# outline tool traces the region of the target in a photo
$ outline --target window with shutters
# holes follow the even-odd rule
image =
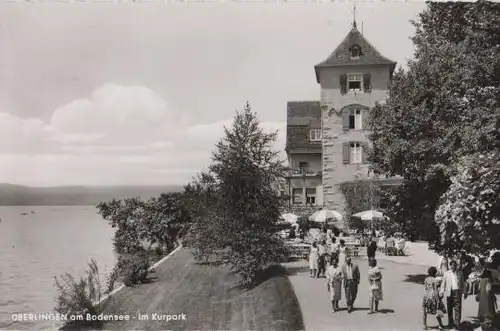
[[[316,188],[306,188],[306,204],[311,205],[315,205],[316,203]]]
[[[321,129],[311,129],[310,132],[310,141],[321,141],[322,139]]]
[[[362,155],[363,151],[362,144],[358,142],[351,142],[349,145],[349,163],[355,164],[362,163]]]
[[[292,203],[296,205],[300,205],[303,204],[303,189],[301,188],[293,188],[292,191]]]
[[[359,110],[351,110],[349,114],[349,129],[358,130],[362,130],[362,111],[358,109]]]
[[[363,75],[361,74],[348,74],[347,77],[348,87],[349,91],[361,91],[362,83],[362,79]]]
[[[339,82],[340,90],[341,94],[346,94],[347,92],[347,75],[345,74],[343,74],[339,76]]]

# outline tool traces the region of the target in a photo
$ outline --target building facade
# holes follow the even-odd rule
[[[345,200],[339,185],[345,182],[370,179],[367,161],[367,153],[369,146],[367,135],[367,123],[368,113],[376,102],[382,102],[388,97],[388,88],[396,63],[383,56],[364,38],[354,22],[351,30],[341,43],[326,60],[315,66],[316,78],[320,86],[320,101],[287,102],[287,137],[286,148],[289,164],[292,170],[287,182],[292,205],[310,205],[336,210],[343,213],[345,209]]]

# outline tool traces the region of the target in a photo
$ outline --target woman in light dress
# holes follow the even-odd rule
[[[369,292],[370,310],[369,315],[379,311],[379,301],[383,301],[382,279],[382,275],[381,271],[377,266],[377,260],[373,258],[370,262],[370,267],[368,271],[369,288]]]
[[[330,295],[330,299],[332,304],[332,308],[333,312],[337,312],[339,309],[339,301],[341,300],[342,284],[342,278],[343,276],[341,268],[339,264],[338,258],[336,254],[333,254],[330,259],[330,262],[326,272],[327,284],[327,288]]]
[[[319,252],[316,241],[315,243],[314,241],[313,243],[310,250],[309,257],[309,261],[310,277],[313,278],[317,278],[317,274],[319,263]]]
[[[430,267],[428,270],[428,275],[424,281],[424,295],[422,303],[423,323],[423,329],[426,330],[428,329],[427,322],[427,315],[435,315],[439,324],[439,326],[442,330],[444,327],[442,320],[444,314],[441,309],[442,303],[439,297],[439,286],[437,278],[436,280],[437,271],[437,267]]]
[[[340,244],[338,248],[338,256],[339,264],[342,265],[345,263],[345,259],[347,255],[348,252],[347,249],[345,242],[343,239],[340,239]]]

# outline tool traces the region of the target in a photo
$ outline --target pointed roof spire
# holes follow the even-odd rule
[[[355,8],[354,6],[352,28],[344,39],[328,57],[328,58],[315,66],[317,82],[319,82],[319,72],[322,68],[331,67],[342,67],[354,65],[358,66],[361,65],[389,65],[391,73],[392,73],[397,63],[382,55],[375,47],[368,42],[356,26]],[[361,54],[363,56],[355,58],[356,59],[351,58],[351,48],[355,45],[360,48]]]
[[[353,22],[352,27],[353,29],[357,29],[356,16],[356,4],[354,4],[353,15]]]

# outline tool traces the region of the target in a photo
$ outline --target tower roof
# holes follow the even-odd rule
[[[372,45],[367,41],[357,28],[355,23],[354,23],[351,30],[344,39],[327,59],[315,66],[316,76],[319,84],[319,71],[321,68],[332,67],[338,67],[356,65],[390,65],[392,73],[397,63],[385,57]],[[350,49],[357,44],[361,51],[361,55],[355,59],[351,58]]]

